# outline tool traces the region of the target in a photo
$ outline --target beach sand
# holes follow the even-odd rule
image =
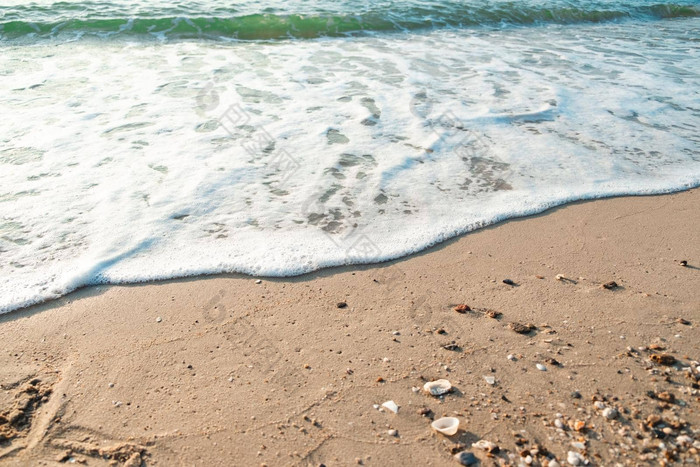
[[[620,198],[577,203],[528,218],[512,220],[465,235],[409,258],[373,266],[334,268],[295,278],[261,280],[235,275],[126,286],[92,286],[53,302],[0,317],[0,465],[58,465],[74,461],[90,465],[458,465],[452,454],[463,449],[487,465],[533,460],[533,465],[575,462],[578,454],[595,465],[655,465],[699,458],[700,425],[697,359],[700,355],[700,189],[670,195]],[[442,416],[458,417],[461,430],[452,438],[433,432],[430,422]],[[439,399],[418,391],[426,382],[448,378],[455,390]],[[483,438],[499,446],[491,454],[471,444]],[[398,413],[376,407],[391,399],[399,406]],[[529,334],[516,333],[514,323],[535,326]],[[467,304],[472,311],[454,312],[458,304]],[[619,286],[608,290],[601,285],[612,281]]]

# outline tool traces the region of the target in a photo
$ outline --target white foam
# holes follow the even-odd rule
[[[284,277],[335,265],[386,260],[414,252],[458,234],[511,217],[535,213],[564,202],[615,195],[661,193],[697,186],[700,182],[698,75],[700,52],[687,44],[688,31],[698,31],[695,21],[666,22],[651,40],[646,24],[551,27],[497,31],[447,31],[366,38],[264,43],[195,43],[135,44],[80,41],[66,45],[4,46],[0,70],[0,104],[7,119],[0,135],[0,313],[59,296],[86,284],[131,282],[208,273],[235,272]],[[265,152],[245,149],[264,129],[275,144]],[[235,104],[245,112],[245,120],[234,126],[221,116]]]

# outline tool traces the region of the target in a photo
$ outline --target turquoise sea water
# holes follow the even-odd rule
[[[0,1],[0,275],[0,313],[57,297],[86,284],[131,282],[208,273],[229,272],[279,276],[298,274],[333,265],[374,262],[406,255],[453,236],[506,218],[537,212],[568,201],[616,195],[670,192],[700,185],[700,3],[696,1],[324,1],[312,2],[104,1]]]
[[[620,1],[473,1],[404,1],[241,2],[112,2],[108,1],[24,2],[0,6],[0,28],[3,38],[12,39],[23,37],[42,38],[64,35],[109,37],[116,36],[151,35],[169,38],[196,38],[252,40],[331,37],[389,32],[488,26],[535,26],[545,24],[571,24],[634,20],[647,21],[700,16],[698,2]]]

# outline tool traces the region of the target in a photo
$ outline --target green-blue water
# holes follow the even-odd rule
[[[639,20],[652,21],[683,17],[699,17],[700,11],[697,2],[621,1],[532,1],[404,1],[360,2],[356,1],[284,2],[232,2],[222,6],[221,2],[178,2],[174,3],[152,2],[98,2],[88,1],[0,5],[0,38],[13,39],[24,37],[40,38],[61,35],[115,36],[152,35],[170,38],[191,38],[196,37],[256,40],[353,35],[441,28],[470,28],[482,26],[498,27],[555,24],[597,23],[611,21]]]

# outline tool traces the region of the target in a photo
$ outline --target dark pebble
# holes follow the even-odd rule
[[[441,346],[446,350],[455,351],[461,351],[461,347],[455,343],[455,341],[452,342],[452,343],[445,345]]]
[[[336,307],[340,309],[347,308],[347,303],[345,302],[338,302]]]
[[[577,399],[581,399],[582,397],[582,396],[579,391],[575,391],[571,393],[571,397]]]
[[[520,323],[514,322],[509,324],[509,328],[515,332],[519,334],[528,334],[537,328],[533,325],[531,324],[524,325]]]
[[[474,465],[478,463],[478,459],[470,452],[462,451],[464,452],[461,452],[455,456],[458,461],[461,464],[467,466]]]
[[[612,290],[618,287],[618,285],[615,281],[611,281],[604,284],[603,283],[603,288],[607,289],[608,290]]]
[[[675,365],[676,361],[675,357],[669,354],[652,354],[649,359],[660,365],[668,366]]]
[[[516,283],[510,279],[504,279],[502,282],[505,284],[513,286],[517,284]]]

